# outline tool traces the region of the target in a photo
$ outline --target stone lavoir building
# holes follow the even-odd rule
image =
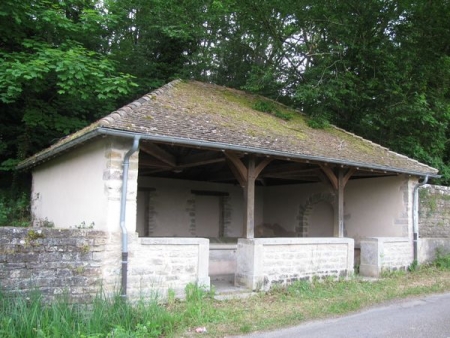
[[[376,276],[384,269],[403,269],[412,263],[416,253],[414,216],[417,209],[416,196],[420,180],[437,176],[437,170],[333,126],[322,129],[309,128],[306,116],[276,102],[240,91],[204,83],[178,80],[146,95],[22,162],[18,169],[32,171],[32,215],[35,226],[52,221],[59,230],[79,224],[94,224],[94,230],[104,232],[103,247],[96,257],[104,290],[121,289],[124,296],[135,297],[157,292],[163,295],[170,289],[180,295],[189,282],[207,287],[221,279],[252,290],[269,288],[274,284],[282,284],[313,277],[344,277],[352,274],[356,264],[362,274]]]

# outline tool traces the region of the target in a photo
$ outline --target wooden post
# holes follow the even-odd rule
[[[256,177],[255,172],[255,159],[254,155],[250,155],[249,158],[247,170],[247,177],[246,184],[244,188],[245,217],[244,222],[244,234],[245,238],[250,239],[254,238],[254,222],[255,200],[255,181]]]
[[[248,165],[246,167],[239,157],[232,153],[225,153],[231,170],[244,190],[244,237],[248,239],[254,238],[254,223],[255,201],[255,180],[261,172],[272,160],[271,158],[265,158],[256,165],[256,156],[252,154],[248,156]]]
[[[342,169],[339,169],[338,173],[337,182],[336,199],[337,212],[335,213],[336,221],[335,233],[335,237],[340,237],[340,238],[344,237],[344,189],[345,185],[344,178],[344,173]]]
[[[322,171],[328,179],[331,185],[335,192],[336,207],[334,211],[334,237],[344,237],[344,189],[347,183],[351,176],[355,173],[356,169],[352,168],[348,169],[344,175],[344,169],[340,168],[338,170],[337,177],[331,169],[325,166],[321,166]]]

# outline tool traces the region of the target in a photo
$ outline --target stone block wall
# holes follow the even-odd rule
[[[236,243],[210,243],[209,260],[209,274],[211,279],[215,280],[220,279],[227,275],[234,275],[236,270],[236,261],[237,241],[236,239]]]
[[[190,283],[197,284],[208,289],[210,286],[210,280],[208,274],[209,250],[209,240],[202,238],[138,238],[133,235],[130,239],[130,248],[128,274],[128,294],[132,298],[155,296],[165,298],[169,289],[175,292],[175,295],[180,298],[184,297],[185,289],[186,285]]]
[[[24,293],[39,289],[46,300],[50,300],[66,292],[73,302],[87,303],[91,301],[102,289],[102,262],[105,252],[106,234],[100,231],[63,229],[31,228],[0,227],[0,285],[1,291],[10,291]]]
[[[427,263],[431,262],[435,260],[438,252],[443,255],[450,254],[450,238],[420,238],[418,248],[418,259],[419,263]]]
[[[349,238],[258,238],[254,239],[238,239],[237,269],[235,283],[253,290],[267,290],[275,284],[285,285],[300,280],[310,280],[315,276],[319,278],[330,277],[334,278],[345,277],[353,274],[354,256],[354,240]]]
[[[39,289],[47,302],[62,294],[67,294],[72,302],[89,303],[96,295],[112,295],[120,292],[121,272],[121,234],[85,229],[65,229],[0,227],[0,291],[26,293]],[[173,290],[178,297],[184,297],[185,286],[190,283],[197,283],[208,288],[210,284],[208,273],[209,240],[200,238],[139,238],[134,234],[128,234],[129,252],[127,295],[130,300],[136,300],[142,297],[155,296],[165,297],[169,289]]]
[[[379,277],[383,271],[406,270],[413,260],[413,247],[411,241],[407,238],[403,237],[397,238],[389,238],[366,238],[361,241],[361,253],[360,258],[361,262],[360,267],[360,273],[362,276],[375,277]]]
[[[450,187],[427,185],[419,189],[419,236],[423,238],[450,238]]]

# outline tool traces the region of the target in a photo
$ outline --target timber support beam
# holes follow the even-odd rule
[[[269,158],[265,158],[256,165],[256,156],[252,154],[248,156],[247,166],[245,165],[239,157],[232,153],[225,153],[231,170],[244,190],[244,236],[248,239],[254,238],[254,231],[255,223],[254,225],[255,205],[255,181],[264,168],[273,160]]]
[[[334,236],[340,238],[344,237],[344,190],[347,183],[351,176],[355,173],[356,169],[352,168],[346,170],[343,168],[339,168],[334,171],[329,167],[321,165],[321,169],[324,175],[328,180],[335,193],[335,199],[334,222]]]

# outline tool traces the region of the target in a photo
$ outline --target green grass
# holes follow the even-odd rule
[[[374,281],[366,281],[356,276],[348,280],[300,281],[286,287],[278,286],[267,292],[249,298],[220,301],[214,300],[214,291],[208,292],[194,285],[187,285],[186,290],[186,299],[182,301],[170,296],[167,303],[159,304],[155,299],[131,304],[118,297],[109,298],[97,297],[91,306],[70,305],[64,297],[51,304],[43,305],[40,293],[32,293],[29,297],[0,294],[0,337],[82,337],[86,338],[175,337],[189,337],[195,335],[195,327],[206,327],[207,333],[202,334],[211,337],[222,337],[226,335],[241,334],[293,325],[309,320],[337,316],[356,311],[383,302],[416,296],[450,291],[450,255],[439,254],[434,264],[427,266],[420,266],[409,272],[399,272],[384,274],[382,279]]]

